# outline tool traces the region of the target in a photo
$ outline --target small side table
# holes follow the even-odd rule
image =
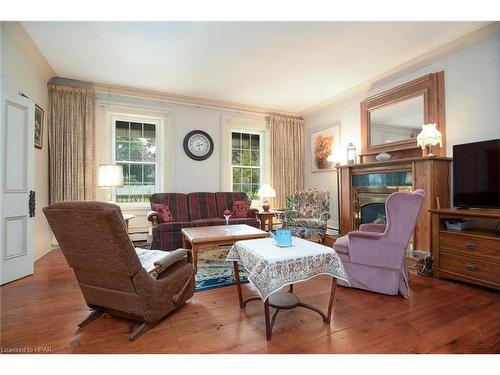
[[[260,211],[258,212],[258,216],[260,223],[260,229],[266,231],[264,230],[272,231],[273,229],[273,218],[275,217],[276,213],[275,211]],[[267,224],[267,228],[269,229],[266,229],[266,223]]]
[[[330,247],[333,247],[336,241],[339,236],[337,235],[330,235],[326,234],[323,240],[323,245]]]

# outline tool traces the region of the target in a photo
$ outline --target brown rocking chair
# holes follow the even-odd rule
[[[97,202],[63,202],[50,205],[43,210],[65,257],[68,263],[75,273],[85,300],[92,312],[77,325],[82,327],[106,313],[136,320],[143,322],[128,337],[132,341],[157,324],[163,317],[180,307],[194,294],[194,278],[191,251],[181,249],[166,253],[156,264],[157,280],[143,268],[128,234],[120,208],[113,204]]]

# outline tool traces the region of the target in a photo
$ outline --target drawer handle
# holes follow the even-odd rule
[[[466,264],[466,269],[470,271],[476,271],[476,265],[474,264]]]
[[[476,244],[474,243],[466,243],[465,246],[467,248],[471,250],[477,249],[476,248]]]

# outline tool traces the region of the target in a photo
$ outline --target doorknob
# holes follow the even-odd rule
[[[36,198],[35,194],[36,195],[35,191],[32,191],[32,189],[29,193],[29,200],[28,204],[29,212],[29,217],[33,217],[35,216]]]

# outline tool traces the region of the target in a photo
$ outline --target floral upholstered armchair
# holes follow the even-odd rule
[[[296,192],[287,199],[287,210],[284,219],[284,225],[292,230],[293,235],[303,237],[308,237],[317,236],[324,238],[327,226],[327,221],[330,217],[329,210],[329,192],[316,189],[307,189]]]

